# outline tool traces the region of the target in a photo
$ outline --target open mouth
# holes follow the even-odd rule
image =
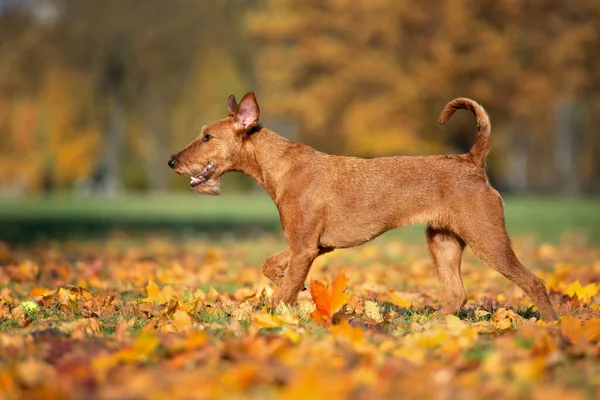
[[[197,186],[206,182],[207,182],[214,172],[215,168],[215,164],[211,162],[207,162],[209,163],[205,164],[201,171],[197,174],[191,177],[190,186],[193,187]]]

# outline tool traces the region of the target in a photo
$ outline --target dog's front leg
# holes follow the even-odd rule
[[[262,268],[263,275],[264,275],[272,281],[278,286],[281,286],[282,279],[284,278],[284,272],[288,265],[291,253],[290,249],[288,248],[271,256],[270,256],[263,261]]]
[[[288,267],[279,289],[274,297],[274,303],[277,305],[282,301],[287,304],[293,304],[297,299],[299,291],[303,289],[306,278],[314,260],[319,254],[319,249],[310,250],[307,250],[295,252],[290,250],[290,257]]]

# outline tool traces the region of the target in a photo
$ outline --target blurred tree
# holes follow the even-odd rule
[[[437,115],[447,101],[458,96],[470,96],[481,102],[493,117],[495,142],[489,160],[492,176],[502,187],[520,191],[600,192],[600,144],[594,123],[600,116],[600,81],[598,48],[600,44],[600,11],[596,0],[565,2],[502,0],[446,0],[433,3],[404,0],[270,0],[201,2],[152,0],[13,0],[0,6],[0,189],[13,191],[67,189],[82,181],[92,182],[103,194],[120,188],[164,190],[169,182],[181,179],[164,167],[169,154],[187,144],[203,123],[223,116],[226,95],[257,89],[269,126],[298,131],[298,138],[328,152],[368,156],[466,151],[474,140],[473,117],[461,112],[443,129],[436,126]]]
[[[262,85],[270,88],[264,101],[270,112],[292,116],[298,124],[301,138],[324,150],[359,155],[428,153],[440,150],[436,143],[454,143],[461,151],[467,150],[474,139],[472,118],[457,118],[446,131],[434,128],[437,115],[445,103],[455,97],[468,96],[480,101],[494,117],[495,153],[504,149],[508,158],[503,162],[491,156],[492,173],[502,175],[513,189],[580,191],[582,187],[581,137],[591,133],[574,134],[582,129],[582,107],[570,104],[589,104],[600,92],[598,85],[598,55],[589,49],[600,48],[600,14],[595,0],[563,2],[501,0],[447,0],[443,2],[322,0],[317,1],[265,0],[248,18],[249,29],[263,44],[257,63],[257,74]],[[553,110],[565,115],[557,125]],[[599,158],[597,151],[590,157]]]
[[[165,165],[171,151],[180,148],[194,136],[190,131],[207,112],[200,108],[182,113],[196,117],[185,126],[175,120],[182,110],[199,103],[184,104],[184,100],[205,95],[202,89],[191,91],[189,82],[201,78],[206,86],[221,86],[224,93],[220,98],[225,99],[235,88],[239,91],[252,74],[249,59],[253,49],[241,36],[242,25],[240,21],[246,7],[252,3],[227,0],[216,2],[200,2],[149,0],[22,0],[15,6],[0,13],[0,37],[10,39],[0,41],[0,103],[8,104],[8,111],[0,113],[0,131],[7,133],[7,155],[13,152],[14,124],[21,124],[23,112],[18,104],[32,102],[40,117],[41,132],[55,132],[61,128],[85,134],[84,129],[101,132],[97,147],[86,155],[93,168],[81,167],[79,173],[65,173],[64,168],[54,168],[61,159],[57,148],[36,143],[33,147],[45,147],[45,167],[34,168],[34,172],[26,177],[12,178],[15,182],[26,181],[38,188],[45,175],[44,170],[53,171],[70,184],[82,178],[81,172],[86,171],[90,186],[101,194],[118,191],[124,178],[126,187],[149,187],[156,191],[164,190],[173,175]],[[69,117],[63,118],[65,103],[55,103],[41,112],[41,88],[60,81],[73,97]],[[78,141],[70,142],[69,150],[79,155],[89,150]],[[236,56],[210,59],[216,64],[199,63],[215,51]],[[222,74],[220,69],[242,71],[233,83],[228,80],[232,74]],[[224,115],[224,99],[220,108],[219,118]],[[52,12],[39,13],[41,5]],[[203,77],[198,75],[199,65],[203,65]],[[218,65],[224,58],[230,65]],[[83,90],[87,95],[83,98],[77,90]],[[145,168],[145,178],[138,173]]]

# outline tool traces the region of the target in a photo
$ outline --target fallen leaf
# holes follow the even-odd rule
[[[580,301],[584,303],[589,304],[591,300],[599,291],[599,287],[596,283],[592,283],[582,286],[579,280],[577,280],[568,286],[565,292],[568,295],[572,297],[576,295]]]
[[[335,278],[330,288],[320,282],[315,280],[312,280],[310,289],[312,298],[315,303],[316,309],[311,314],[313,320],[329,324],[333,315],[340,310],[352,295],[344,293],[348,283],[348,279],[345,274],[343,269]]]
[[[504,330],[510,329],[514,327],[518,327],[523,322],[523,318],[516,313],[512,310],[508,310],[504,308],[500,308],[492,315],[491,322],[495,327],[499,329]]]
[[[383,318],[380,312],[379,307],[377,303],[373,301],[365,301],[365,316],[372,319],[378,323],[382,322]]]
[[[580,320],[572,316],[567,315],[561,317],[560,324],[561,332],[563,336],[567,339],[573,344],[577,343],[582,337],[583,332]]]
[[[180,329],[188,327],[192,325],[192,321],[188,313],[184,311],[180,310],[177,310],[173,315],[173,325]]]

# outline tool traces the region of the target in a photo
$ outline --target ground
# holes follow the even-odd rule
[[[260,261],[284,246],[271,206],[261,200],[224,200],[230,209],[206,206],[224,203],[217,198],[199,201],[201,212],[176,202],[163,212],[177,222],[213,217],[219,223],[219,212],[245,227],[240,231],[214,225],[208,230],[174,234],[170,226],[145,231],[107,228],[110,233],[53,237],[55,230],[45,232],[46,239],[8,236],[0,247],[0,398],[221,398],[292,399],[382,398],[491,399],[498,398],[591,399],[600,396],[600,247],[598,243],[598,214],[590,200],[507,200],[507,218],[515,249],[524,264],[546,280],[548,291],[562,319],[556,325],[539,322],[537,311],[523,292],[490,268],[480,264],[468,249],[463,262],[464,280],[469,298],[464,310],[456,316],[440,316],[436,311],[443,297],[424,242],[423,227],[410,228],[404,233],[391,233],[359,248],[335,251],[318,259],[296,307],[270,306],[274,287],[261,275]],[[63,202],[41,202],[22,214],[33,219],[56,213]],[[105,217],[132,215],[118,207],[104,204]],[[145,222],[157,211],[129,205]],[[19,222],[16,211],[6,227]],[[56,220],[71,221],[55,214]]]

